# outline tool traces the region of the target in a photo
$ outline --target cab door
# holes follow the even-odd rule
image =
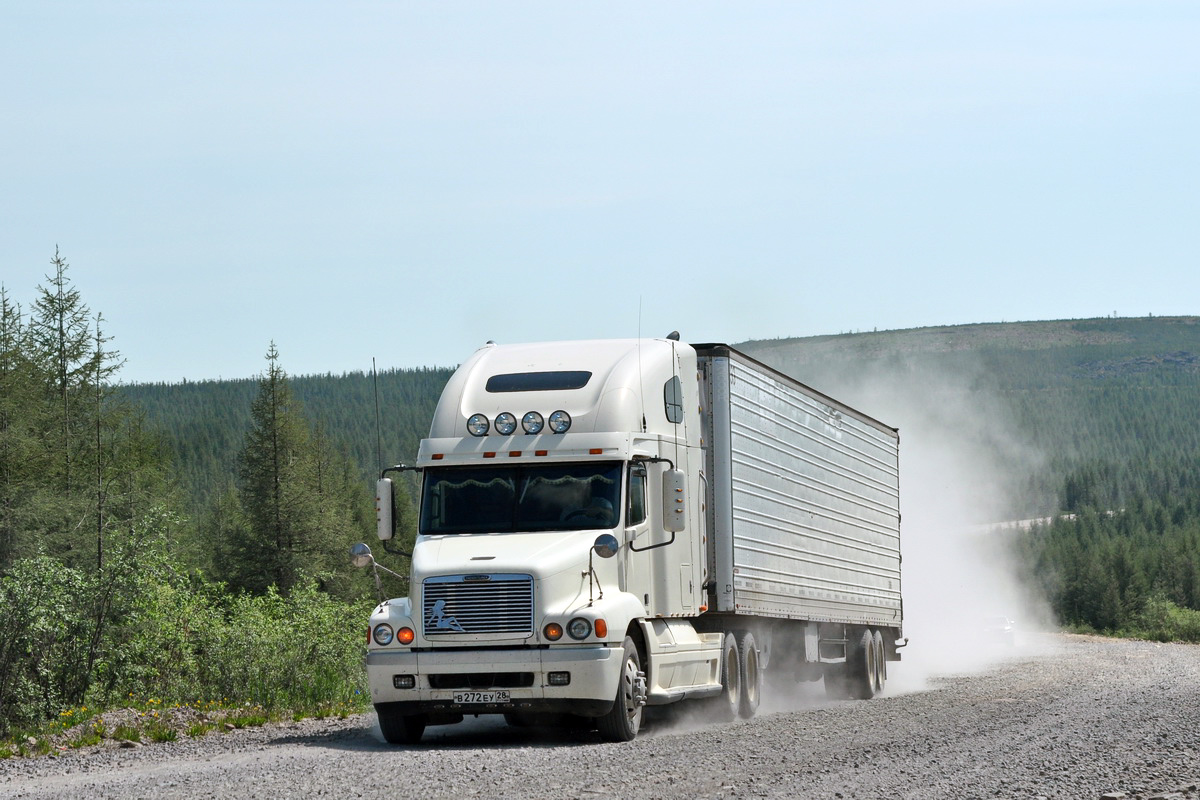
[[[652,586],[649,553],[638,552],[650,543],[650,522],[647,510],[647,468],[645,463],[630,463],[627,469],[625,521],[625,571],[622,589],[634,595],[649,610],[652,606]]]

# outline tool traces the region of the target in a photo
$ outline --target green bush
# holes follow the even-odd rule
[[[18,562],[9,573],[0,578],[0,733],[5,733],[14,725],[27,725],[39,720],[51,718],[61,709],[78,703],[86,690],[92,642],[96,633],[94,622],[88,613],[88,601],[94,590],[93,582],[76,570],[64,567],[49,558],[39,557]]]
[[[1158,594],[1148,598],[1142,611],[1136,616],[1128,630],[1123,632],[1129,635],[1161,642],[1200,642],[1200,611],[1181,607],[1162,595]]]
[[[0,738],[56,718],[61,709],[86,704],[94,709],[138,704],[159,707],[215,702],[225,707],[248,704],[272,711],[359,707],[365,704],[361,610],[309,586],[299,587],[285,598],[271,588],[265,595],[230,594],[221,586],[179,576],[149,553],[143,552],[139,570],[129,570],[119,583],[101,574],[93,578],[43,558],[19,562],[0,581]]]

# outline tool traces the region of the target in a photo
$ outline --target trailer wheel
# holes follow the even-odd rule
[[[626,637],[623,643],[623,662],[617,688],[615,701],[610,711],[595,720],[601,734],[607,741],[622,742],[633,740],[639,732],[646,698],[645,676],[641,669],[639,653],[631,637]]]
[[[883,637],[881,632],[877,630],[873,632],[873,640],[876,656],[876,679],[875,686],[877,694],[882,692],[887,681],[886,651]]]
[[[419,742],[424,732],[427,722],[426,716],[422,714],[412,715],[404,715],[387,706],[379,705],[376,709],[381,731],[386,741],[391,744],[402,744],[415,745]]]
[[[740,705],[738,712],[741,717],[747,719],[752,718],[760,704],[763,684],[763,673],[760,667],[759,654],[753,634],[748,631],[740,633],[737,637],[738,665],[741,678]]]
[[[876,694],[877,667],[876,652],[872,630],[864,629],[860,637],[848,649],[847,662],[851,696],[857,699],[870,699]]]
[[[720,721],[726,722],[738,718],[741,709],[742,697],[742,675],[737,641],[732,633],[726,632],[724,636],[720,669],[721,693],[713,699],[713,715]]]

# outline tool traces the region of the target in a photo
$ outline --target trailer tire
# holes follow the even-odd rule
[[[376,706],[377,714],[382,735],[388,743],[413,745],[418,744],[424,732],[427,722],[427,718],[424,714],[410,715],[404,715],[386,706]]]
[[[873,633],[873,637],[876,656],[876,679],[875,683],[876,693],[881,693],[885,686],[887,678],[886,655],[886,650],[882,633],[876,629]]]
[[[763,686],[763,673],[759,659],[759,654],[753,634],[747,630],[737,635],[738,666],[741,679],[740,699],[738,714],[745,719],[752,718],[760,705]]]
[[[734,635],[727,631],[724,635],[720,669],[721,693],[712,699],[713,715],[718,721],[727,722],[735,719],[740,715],[742,699],[742,677],[738,644]]]
[[[621,671],[618,682],[614,704],[608,712],[596,720],[597,727],[604,739],[613,742],[624,742],[633,740],[639,732],[646,698],[645,676],[641,668],[639,653],[631,637],[626,637],[623,643],[623,655]]]
[[[848,645],[847,662],[850,693],[854,699],[871,699],[876,694],[877,663],[873,632],[869,629],[864,629],[858,639]]]

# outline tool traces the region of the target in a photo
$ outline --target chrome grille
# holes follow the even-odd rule
[[[423,628],[426,637],[460,634],[512,634],[531,635],[533,631],[533,582],[531,576],[515,574],[493,574],[489,575],[466,575],[429,578],[423,582]]]

